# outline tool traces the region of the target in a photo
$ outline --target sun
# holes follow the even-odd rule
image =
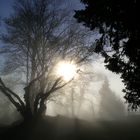
[[[74,78],[75,74],[76,76],[77,69],[76,65],[72,62],[67,62],[63,61],[63,62],[58,63],[57,68],[57,72],[56,70],[57,75],[63,77],[64,80],[67,81],[72,80],[70,79]]]

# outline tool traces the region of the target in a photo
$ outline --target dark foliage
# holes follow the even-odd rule
[[[101,35],[102,35],[100,39],[98,40],[98,44],[96,48],[96,52],[101,53],[105,58],[106,67],[110,70],[116,73],[120,73],[122,78],[125,85],[125,89],[123,90],[125,93],[125,97],[124,97],[132,110],[137,110],[140,106],[140,50],[139,46],[140,34],[140,25],[139,16],[140,8],[138,0],[103,0],[81,0],[81,2],[85,4],[85,9],[76,11],[75,18],[77,18],[78,22],[83,22],[85,26],[86,26],[90,27],[92,31],[96,28],[98,28]],[[110,46],[111,48],[111,53],[108,53],[104,50],[109,50],[105,47],[103,46]]]

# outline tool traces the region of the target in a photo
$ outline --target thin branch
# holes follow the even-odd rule
[[[57,83],[62,79],[58,78],[50,90],[44,94],[42,94],[40,98],[42,99],[46,99],[50,94],[62,88],[71,82],[74,78],[73,78],[67,82],[59,86],[57,86]]]

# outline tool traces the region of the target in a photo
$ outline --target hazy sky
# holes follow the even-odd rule
[[[124,95],[121,90],[122,90],[123,86],[124,87],[119,76],[120,75],[117,75],[105,69],[103,61],[103,59],[101,58],[93,62],[93,71],[94,71],[96,75],[97,81],[95,79],[94,82],[90,85],[90,89],[89,89],[91,94],[96,93],[98,93],[100,89],[101,88],[103,83],[102,83],[105,79],[105,77],[107,77],[109,82],[109,88],[114,92],[115,92],[116,95],[122,99],[122,98]],[[8,16],[12,11],[12,5],[14,0],[0,0],[0,17],[3,18]],[[82,8],[82,4],[81,6],[79,0],[65,0],[65,2],[71,2],[71,8],[72,10],[77,9],[78,9]],[[0,42],[0,46],[2,45]]]
[[[102,72],[100,73],[104,73],[103,74],[108,76],[110,83],[110,87],[116,92],[120,92],[118,93],[119,95],[122,88],[123,86],[120,79],[118,75],[116,75],[111,72],[107,70],[105,70],[103,61],[102,63],[100,63],[96,61],[93,64],[93,65],[95,68],[95,70],[100,71]],[[15,0],[0,0],[0,17],[3,17],[1,18],[8,16],[12,11],[12,5],[14,1]],[[72,10],[76,9],[80,9],[83,8],[83,5],[80,4],[79,0],[64,0],[67,4],[67,2],[71,3],[71,8]],[[0,42],[0,46],[2,45]],[[116,83],[117,81],[117,85],[116,87]]]
[[[15,0],[0,0],[0,15],[1,17],[5,17],[9,15],[11,13],[12,9],[12,5],[14,1]],[[65,0],[66,3],[69,2],[72,4],[73,9],[78,9],[82,8],[82,6],[79,1],[80,0]]]
[[[13,0],[0,0],[0,15],[1,17],[5,17],[9,15],[12,10],[12,8]]]
[[[14,2],[14,0],[0,0],[0,17],[3,18],[4,18],[10,15],[12,11],[12,6]],[[63,0],[64,2],[69,4],[72,6],[70,7],[72,11],[83,8],[84,7],[80,2],[79,0]],[[0,47],[2,45],[0,42]],[[3,29],[0,30],[3,31]]]

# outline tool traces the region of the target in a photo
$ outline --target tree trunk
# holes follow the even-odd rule
[[[30,86],[28,86],[24,88],[25,92],[24,98],[25,100],[26,105],[25,110],[24,117],[23,115],[24,119],[28,119],[27,120],[33,117],[33,116],[30,104],[30,97],[29,99],[30,93]]]

